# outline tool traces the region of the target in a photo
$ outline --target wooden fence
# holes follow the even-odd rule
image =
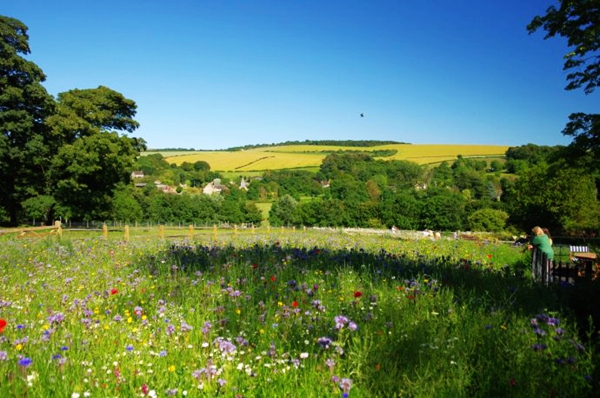
[[[532,253],[532,273],[534,280],[546,284],[556,282],[564,282],[573,283],[579,278],[595,278],[597,274],[595,262],[591,260],[575,262],[560,261],[556,262],[547,259],[547,255],[535,248]]]

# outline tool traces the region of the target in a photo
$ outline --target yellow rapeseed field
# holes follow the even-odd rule
[[[233,152],[227,151],[170,152],[161,152],[168,162],[179,165],[184,162],[193,163],[197,161],[206,161],[214,171],[253,171],[287,169],[320,166],[324,157],[333,152],[340,151],[353,151],[368,152],[380,150],[397,150],[396,155],[380,158],[387,160],[408,160],[420,164],[427,164],[455,160],[459,154],[465,157],[486,157],[503,156],[509,146],[489,145],[480,145],[408,144],[395,144],[370,147],[317,146],[311,145],[298,145],[265,147]]]

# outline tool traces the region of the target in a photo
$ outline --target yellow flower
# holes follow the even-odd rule
[[[147,318],[147,316],[146,315],[142,315],[141,319],[144,320],[148,319]]]
[[[502,326],[501,324],[501,328],[504,330],[507,330],[507,326],[504,324]]]
[[[175,371],[175,367],[174,365],[170,365],[168,368],[169,373],[170,372],[174,372]]]
[[[278,307],[279,305],[280,307],[284,305],[283,304],[280,300],[278,303]]]
[[[265,333],[264,329],[260,329],[259,332],[260,334],[264,334]]]
[[[21,351],[23,349],[23,345],[19,343],[19,344],[16,345],[16,349],[17,351]]]
[[[127,322],[128,323],[132,323],[133,321],[132,317],[128,317]]]
[[[42,327],[43,330],[47,330],[50,329],[50,325],[48,324],[44,324]]]
[[[106,325],[104,325],[104,330],[109,330],[110,328],[108,324]]]
[[[237,307],[236,312],[238,315],[241,314],[241,310],[238,308]]]

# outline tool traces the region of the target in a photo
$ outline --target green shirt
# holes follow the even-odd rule
[[[532,246],[533,246],[541,251],[546,254],[549,260],[553,260],[554,254],[552,247],[549,240],[548,236],[544,234],[545,235],[534,236],[531,241]]]

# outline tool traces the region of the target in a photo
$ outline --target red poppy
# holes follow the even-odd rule
[[[488,258],[491,259],[492,259],[492,254],[488,254]]]
[[[270,279],[272,281],[270,282],[275,282],[276,280],[276,276],[274,275],[272,275]]]
[[[6,320],[2,319],[0,319],[0,333],[2,333],[7,324]]]
[[[297,301],[293,301],[292,304],[293,307],[298,307],[298,302]]]
[[[254,263],[253,265],[252,263],[252,268],[255,269],[259,268],[258,267],[258,264]]]
[[[110,292],[111,295],[114,295],[118,293],[118,290],[116,288],[112,288]]]
[[[361,297],[362,296],[362,292],[360,291],[355,291],[354,293],[354,297],[357,298]]]

